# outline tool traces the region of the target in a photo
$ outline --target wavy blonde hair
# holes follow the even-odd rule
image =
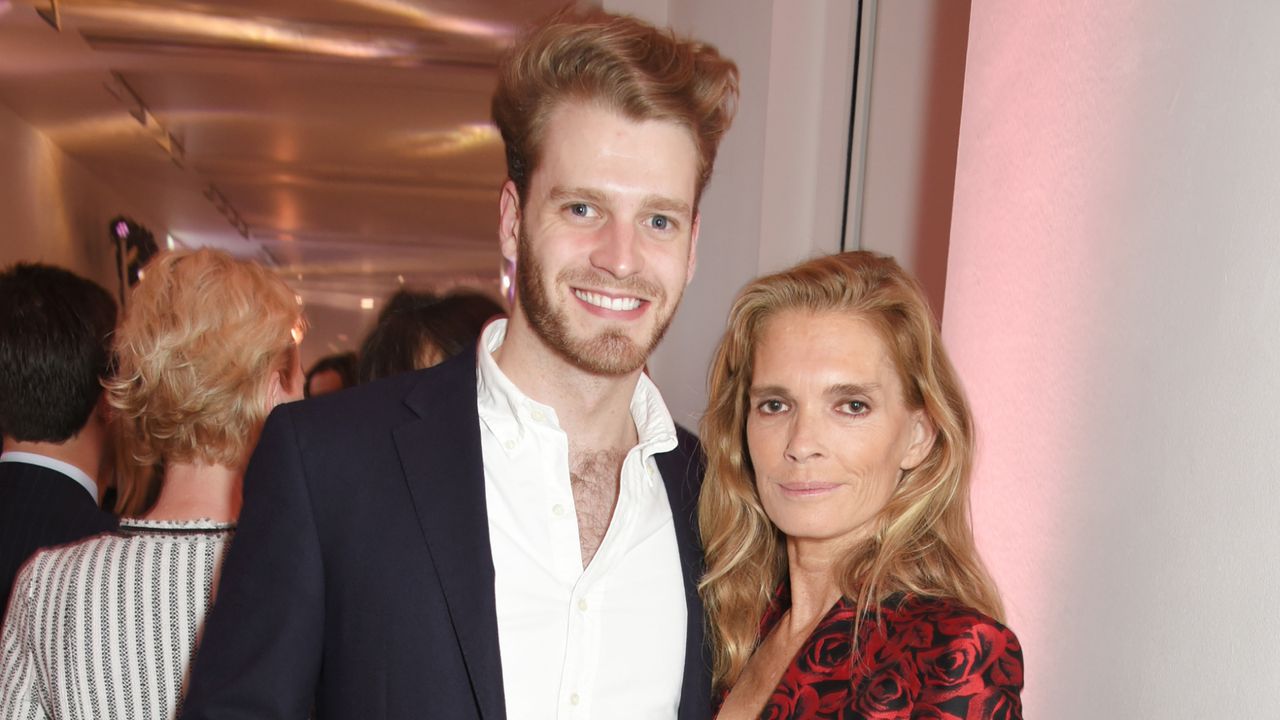
[[[133,290],[123,323],[116,336],[117,374],[105,384],[108,401],[115,410],[123,463],[133,469],[122,474],[118,508],[131,514],[141,512],[155,493],[156,476],[148,470],[165,463],[188,462],[242,467],[271,408],[268,395],[270,374],[278,371],[287,385],[300,381],[294,377],[294,357],[298,350],[295,334],[302,329],[300,309],[293,291],[273,273],[255,263],[237,260],[223,252],[203,249],[159,254],[145,267],[144,278]]]
[[[897,592],[949,598],[999,619],[1004,615],[999,595],[976,550],[970,523],[969,488],[974,441],[971,412],[942,344],[938,329],[918,284],[891,258],[867,252],[850,252],[815,259],[749,283],[736,299],[710,371],[710,406],[701,423],[701,439],[709,462],[699,503],[699,521],[708,563],[701,587],[714,643],[714,675],[717,686],[733,684],[759,642],[759,621],[787,572],[785,539],[766,514],[756,490],[745,432],[754,352],[766,319],[783,310],[849,313],[871,322],[885,342],[903,385],[908,406],[925,411],[936,431],[934,445],[922,463],[905,473],[885,508],[877,515],[872,539],[850,549],[837,571],[842,594],[856,604],[859,618]]]

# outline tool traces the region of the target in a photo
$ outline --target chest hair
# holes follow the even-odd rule
[[[577,517],[582,558],[584,569],[596,553],[605,536],[616,506],[619,492],[620,474],[627,451],[615,449],[598,450],[570,449],[570,477]]]

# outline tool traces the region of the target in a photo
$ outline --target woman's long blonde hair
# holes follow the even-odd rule
[[[760,640],[758,623],[787,571],[785,539],[766,515],[756,489],[745,432],[754,353],[765,320],[783,310],[848,313],[870,321],[878,330],[896,364],[909,407],[924,410],[937,432],[933,447],[920,465],[906,472],[887,505],[876,518],[874,537],[851,549],[840,566],[838,581],[843,595],[855,603],[859,618],[898,591],[951,599],[999,619],[1004,615],[999,596],[977,553],[970,524],[969,487],[974,442],[971,412],[941,341],[938,329],[918,284],[891,258],[867,252],[849,252],[811,260],[791,269],[752,281],[738,296],[711,367],[709,408],[701,423],[701,439],[709,462],[699,503],[699,519],[708,567],[700,587],[712,631],[715,683],[722,687],[735,681]]]

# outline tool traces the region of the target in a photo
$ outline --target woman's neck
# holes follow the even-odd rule
[[[839,565],[847,550],[847,546],[839,546],[829,541],[816,541],[804,539],[788,538],[787,547],[791,607],[788,620],[795,626],[810,627],[826,614],[842,595],[838,576]]]
[[[196,463],[177,462],[166,464],[159,496],[154,506],[146,514],[144,518],[154,520],[181,521],[208,519],[218,522],[234,522],[238,517],[241,505],[243,470],[230,468],[224,465],[207,465]]]

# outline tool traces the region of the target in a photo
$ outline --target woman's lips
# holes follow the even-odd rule
[[[824,495],[838,488],[840,484],[834,483],[810,482],[790,482],[788,483],[779,483],[778,487],[785,495],[793,497],[808,497]]]

